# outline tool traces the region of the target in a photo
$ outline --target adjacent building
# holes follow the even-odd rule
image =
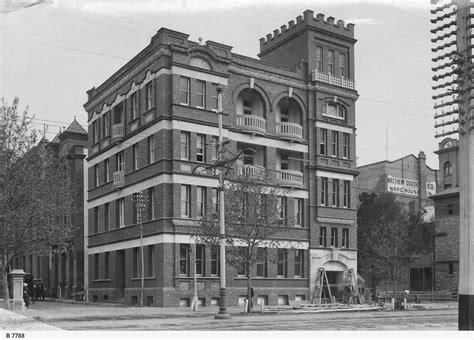
[[[459,145],[458,140],[450,138],[445,138],[439,144],[439,148],[436,152],[439,158],[439,162],[440,174],[438,180],[438,190],[435,195],[431,196],[435,205],[435,221],[436,229],[434,245],[434,286],[436,290],[450,290],[457,291],[459,282],[459,225],[460,221],[459,200]]]
[[[55,138],[50,142],[44,139],[39,143],[39,147],[45,147],[52,156],[65,159],[71,171],[70,173],[73,185],[76,189],[74,197],[74,207],[71,217],[72,224],[77,227],[77,231],[71,243],[64,247],[51,249],[48,255],[27,254],[23,253],[13,259],[12,268],[21,268],[27,273],[31,274],[37,282],[43,283],[46,290],[44,294],[48,297],[80,300],[84,300],[84,198],[84,188],[86,184],[85,174],[87,170],[85,164],[85,160],[87,153],[87,131],[74,119],[68,128],[57,134]]]
[[[87,91],[88,99],[84,106],[88,114],[89,143],[87,200],[85,237],[87,257],[85,264],[88,299],[92,301],[120,301],[130,304],[138,304],[141,294],[141,234],[143,238],[144,268],[144,301],[147,306],[188,306],[194,294],[193,277],[197,277],[197,290],[200,305],[215,305],[219,299],[219,251],[204,244],[194,244],[191,236],[199,227],[199,216],[217,210],[217,179],[210,174],[193,174],[194,168],[215,163],[218,131],[217,86],[223,86],[223,136],[228,143],[226,147],[234,153],[250,148],[257,152],[248,154],[235,166],[257,175],[262,168],[272,172],[287,192],[281,200],[280,214],[285,222],[279,235],[282,240],[298,241],[297,249],[278,249],[278,261],[274,263],[263,256],[251,275],[256,298],[266,304],[286,304],[295,300],[311,300],[318,269],[324,268],[336,296],[343,289],[352,272],[357,278],[357,234],[354,180],[357,175],[355,147],[355,102],[358,96],[354,81],[354,26],[308,10],[300,16],[260,40],[259,60],[232,53],[232,47],[211,41],[200,43],[190,41],[187,34],[162,28],[153,36],[149,45],[102,84]],[[228,305],[242,304],[246,291],[246,279],[230,266],[226,266]],[[147,198],[143,222],[140,226],[132,195],[139,191]]]
[[[438,185],[438,171],[433,169],[426,165],[426,156],[424,152],[420,151],[417,157],[412,154],[403,157],[394,161],[382,161],[358,167],[359,175],[357,179],[359,192],[380,193],[391,193],[396,195],[398,201],[403,203],[409,213],[415,213],[423,210],[425,222],[434,222],[434,203],[429,197],[436,193],[436,189]],[[410,265],[402,276],[400,287],[409,287],[410,290],[431,290],[433,286],[433,253],[421,254],[414,257]],[[385,286],[382,282],[381,287]]]

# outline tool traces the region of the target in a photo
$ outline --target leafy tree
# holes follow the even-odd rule
[[[397,286],[400,282],[402,270],[410,263],[410,235],[407,227],[409,223],[408,215],[401,203],[396,201],[395,196],[390,194],[382,194],[378,196],[374,194],[362,193],[360,196],[360,206],[358,212],[358,263],[359,271],[362,275],[367,277],[372,286],[376,286],[382,279],[387,279],[391,282],[393,291],[396,291]]]
[[[227,182],[224,189],[225,201],[225,230],[226,252],[226,262],[239,272],[245,274],[247,281],[247,299],[251,301],[251,273],[258,260],[268,255],[267,260],[276,261],[276,251],[267,251],[281,246],[281,241],[274,236],[281,230],[282,220],[279,213],[279,198],[283,193],[263,170],[258,174],[245,172],[233,178],[231,182]],[[195,236],[197,242],[218,246],[220,238],[219,217],[208,213],[207,217],[203,217],[200,221],[201,229]],[[250,313],[250,302],[246,311]]]
[[[20,254],[45,254],[53,247],[62,247],[71,242],[75,229],[71,222],[74,189],[70,176],[70,171],[66,163],[59,159],[49,147],[49,143],[43,140],[38,143],[38,134],[32,127],[32,117],[28,116],[27,108],[21,115],[18,111],[19,99],[15,98],[11,107],[2,99],[0,110],[0,127],[4,133],[4,139],[0,151],[1,164],[0,171],[0,262],[1,284],[6,308],[10,308],[7,275],[13,259]]]

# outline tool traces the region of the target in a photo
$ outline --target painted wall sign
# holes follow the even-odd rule
[[[387,191],[389,192],[408,195],[413,196],[418,196],[419,188],[419,182],[416,180],[406,179],[393,177],[391,176],[387,176]]]

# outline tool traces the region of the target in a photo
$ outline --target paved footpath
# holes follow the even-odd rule
[[[84,303],[68,301],[61,302],[50,300],[31,304],[29,309],[17,313],[0,308],[0,327],[4,330],[59,330],[63,329],[74,330],[108,330],[112,329],[141,330],[216,330],[210,321],[218,310],[216,306],[200,307],[198,311],[192,311],[188,308],[133,307],[110,304]],[[229,307],[228,311],[234,316],[231,322],[221,322],[222,329],[249,330],[268,330],[265,326],[281,330],[297,330],[291,327],[293,322],[300,323],[303,329],[316,330],[314,322],[318,319],[324,320],[333,319],[334,329],[351,329],[368,330],[372,327],[368,324],[357,324],[340,320],[380,318],[380,320],[392,317],[410,318],[416,316],[423,321],[423,314],[427,318],[446,312],[450,319],[449,330],[455,330],[454,322],[457,318],[457,303],[437,303],[435,304],[424,304],[420,307],[427,309],[426,311],[390,312],[378,312],[370,311],[370,306],[354,306],[351,313],[337,313],[343,310],[331,308],[312,310],[275,309],[270,307],[263,315],[257,314],[250,316],[242,314],[242,307]]]

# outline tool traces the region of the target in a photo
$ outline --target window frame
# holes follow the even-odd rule
[[[316,70],[321,73],[323,72],[323,48],[317,45],[315,55],[316,53],[315,61],[316,59]]]
[[[288,277],[288,249],[281,248],[277,248],[277,277],[280,278],[284,278]]]
[[[341,244],[341,248],[349,248],[349,228],[342,228],[342,235]]]
[[[343,183],[343,207],[346,208],[351,208],[351,194],[350,181],[348,180],[344,180]]]
[[[336,227],[331,227],[330,247],[338,248],[338,228]]]
[[[320,128],[320,140],[319,151],[320,155],[324,155],[327,156],[328,152],[328,130],[323,128]]]
[[[331,75],[335,75],[335,54],[334,50],[328,49],[328,73]]]
[[[340,203],[339,183],[339,179],[333,178],[332,181],[332,206],[335,207],[339,207]]]
[[[155,140],[154,135],[150,135],[147,139],[148,163],[149,164],[151,164],[155,162]]]
[[[188,77],[181,76],[180,79],[179,84],[180,92],[180,104],[189,106],[190,104],[190,78]]]
[[[135,171],[139,169],[139,145],[140,144],[136,143],[132,145],[132,171]]]
[[[182,276],[189,276],[190,274],[190,252],[191,254],[190,244],[188,244],[180,243],[179,248],[179,275]]]
[[[202,163],[206,162],[206,135],[202,134],[197,134],[196,137],[196,161]]]
[[[130,95],[131,107],[131,121],[132,121],[138,118],[139,114],[138,101],[138,96],[137,92],[135,92]]]
[[[329,186],[328,188],[329,178],[327,177],[321,177],[321,181],[320,200],[320,205],[323,206],[328,206],[328,192]]]
[[[202,217],[206,216],[206,210],[207,212],[206,205],[206,187],[201,186],[197,186],[196,189],[196,199],[197,213],[197,217]]]
[[[341,52],[338,53],[339,65],[339,75],[344,78],[347,78],[346,73],[347,75],[346,69],[347,71],[347,63],[346,54]]]
[[[302,227],[304,223],[304,215],[303,217],[304,209],[304,202],[302,198],[296,198],[294,199],[295,227]]]
[[[202,80],[198,79],[196,79],[196,90],[195,94],[197,102],[196,107],[200,108],[205,109],[206,105],[206,82]]]
[[[147,246],[147,253],[146,264],[145,271],[146,269],[145,276],[150,278],[155,276],[154,270],[155,256],[155,248],[154,244]]]
[[[181,160],[190,160],[191,156],[190,143],[190,132],[186,131],[181,131],[180,136],[180,152]]]
[[[303,278],[304,276],[304,249],[295,249],[294,254],[294,277],[297,278]]]
[[[319,246],[322,247],[327,247],[327,227],[323,226],[320,226],[319,241]]]
[[[267,248],[257,247],[256,264],[256,277],[267,277],[268,273],[268,257]]]
[[[220,246],[216,245],[212,245],[211,247],[210,254],[210,275],[213,276],[219,276],[220,272],[220,262],[219,258],[220,254]]]
[[[206,248],[205,244],[196,244],[195,247],[196,251],[195,252],[195,257],[196,267],[195,265],[196,271],[196,276],[201,276],[199,277],[205,276],[206,253]]]
[[[189,185],[183,185],[182,183],[181,188],[181,217],[184,218],[191,218],[191,186]]]
[[[335,130],[332,130],[331,150],[331,156],[334,157],[339,157],[339,132]]]
[[[153,98],[153,81],[149,81],[149,82],[145,84],[145,96],[146,112],[154,107]]]
[[[350,157],[350,134],[348,133],[343,132],[343,150],[342,158],[347,159],[351,158]]]

